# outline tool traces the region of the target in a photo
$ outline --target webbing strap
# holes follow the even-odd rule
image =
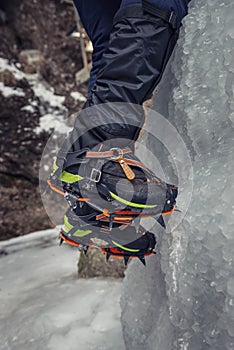
[[[91,158],[117,158],[125,154],[130,153],[133,151],[129,148],[122,149],[118,148],[113,148],[108,151],[99,152],[95,152],[89,151],[86,153],[86,157]]]
[[[145,11],[155,16],[160,18],[165,21],[169,23],[172,27],[174,29],[178,28],[178,22],[177,17],[174,11],[171,11],[163,10],[157,7],[153,4],[149,2],[146,0],[142,0],[142,4],[144,11]]]

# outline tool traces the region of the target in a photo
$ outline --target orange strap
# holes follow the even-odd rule
[[[51,180],[47,180],[47,182],[50,188],[54,191],[62,195],[64,195],[66,192],[62,190],[58,187],[56,185],[52,184]],[[89,202],[90,200],[89,198],[77,197],[76,199],[81,202]]]
[[[125,162],[126,163],[130,165],[134,165],[139,167],[145,170],[149,170],[148,169],[145,165],[140,162],[130,159],[125,158],[124,160]]]
[[[164,212],[163,211],[161,215],[164,216],[172,214],[175,210],[175,206],[173,206],[171,210]]]
[[[101,152],[94,152],[90,151],[86,152],[86,157],[91,158],[107,158],[116,157],[116,158],[120,157],[124,154],[130,153],[133,151],[129,148],[122,149],[118,148],[115,148],[115,152],[114,150],[112,150]]]

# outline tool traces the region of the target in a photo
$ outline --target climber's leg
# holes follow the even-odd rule
[[[103,54],[95,82],[88,100],[76,121],[75,126],[66,144],[58,155],[52,180],[60,182],[62,188],[74,196],[69,198],[78,218],[87,214],[81,211],[85,208],[72,202],[78,198],[82,200],[83,193],[87,194],[87,208],[89,215],[95,216],[94,224],[103,230],[103,221],[108,223],[110,230],[117,214],[121,216],[119,220],[123,220],[122,214],[127,216],[127,224],[131,224],[132,220],[142,214],[143,209],[151,216],[158,217],[163,213],[170,211],[174,206],[177,193],[177,188],[160,180],[135,157],[133,147],[144,121],[144,114],[141,107],[144,101],[150,97],[161,78],[164,70],[173,50],[178,37],[180,23],[173,8],[166,10],[158,7],[148,1],[142,0],[142,3],[135,3],[120,7],[114,18],[113,25],[109,40],[108,46]],[[114,212],[121,207],[121,215]],[[116,242],[125,247],[125,243]],[[87,223],[93,224],[90,218]],[[131,173],[129,167],[134,176],[130,178]],[[99,203],[103,200],[105,205]]]
[[[90,96],[92,88],[95,82],[97,73],[103,53],[105,51],[109,41],[109,37],[112,27],[113,23],[113,19],[115,15],[121,4],[121,0],[110,0],[112,1],[104,0],[73,0],[76,7],[83,25],[91,41],[93,46],[92,65],[92,69],[90,74],[90,78],[88,95]]]

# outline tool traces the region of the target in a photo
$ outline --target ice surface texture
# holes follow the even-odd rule
[[[185,219],[175,231],[163,235],[160,250],[160,257],[153,257],[148,262],[148,268],[138,267],[138,262],[134,262],[130,265],[124,284],[124,297],[122,297],[122,321],[127,350],[234,350],[234,264],[233,260],[234,246],[234,130],[234,4],[233,0],[197,0],[191,2],[189,14],[186,18],[171,67],[164,80],[171,82],[163,84],[156,99],[158,106],[177,128],[186,143],[193,159],[194,179],[194,189],[191,205]]]
[[[78,251],[67,245],[63,245],[60,250],[58,246],[57,229],[49,229],[0,243],[0,350],[123,350],[124,346],[121,332],[119,299],[122,282],[117,280],[87,279],[77,278],[77,261]]]

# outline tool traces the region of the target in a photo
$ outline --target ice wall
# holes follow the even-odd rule
[[[234,0],[197,0],[191,2],[189,14],[186,18],[171,66],[165,76],[155,100],[156,109],[165,115],[175,125],[185,142],[193,160],[194,186],[192,201],[186,216],[176,230],[162,235],[159,256],[148,259],[148,266],[145,268],[135,261],[130,264],[124,283],[122,299],[122,320],[126,350],[234,350],[234,217],[234,79]]]

